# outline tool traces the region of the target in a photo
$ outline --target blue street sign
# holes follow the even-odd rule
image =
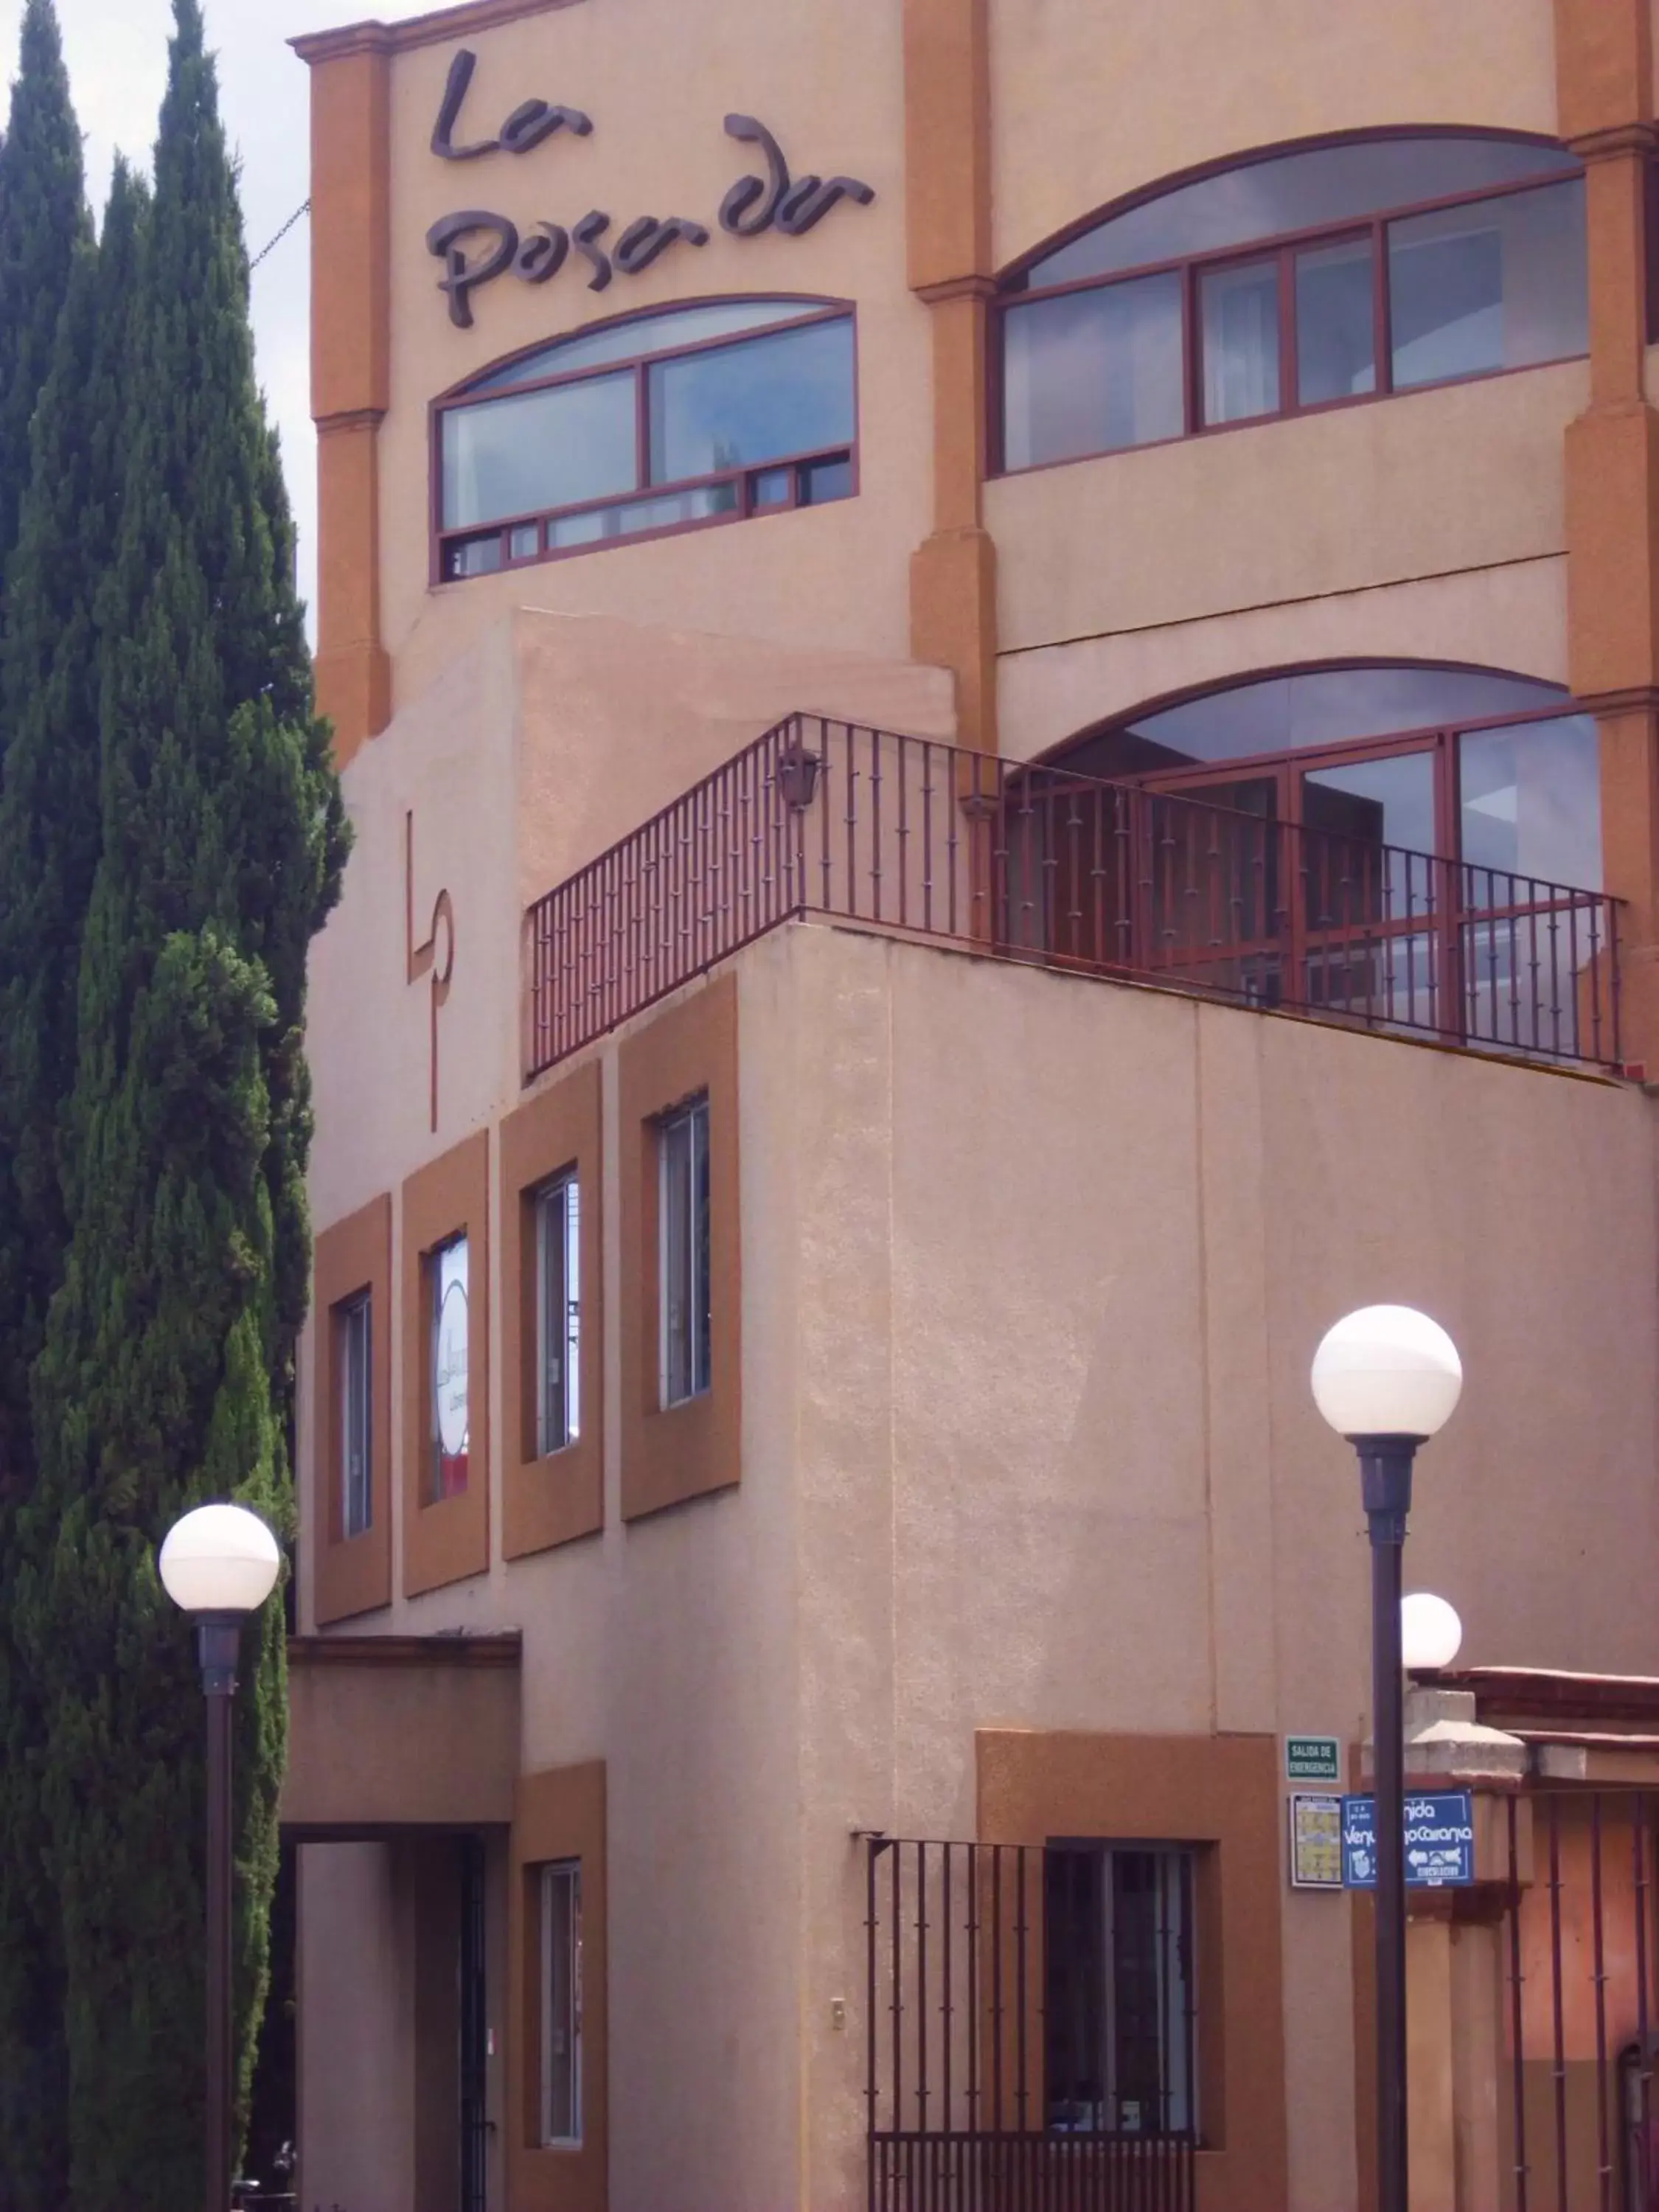
[[[1408,1793],[1405,1805],[1405,1875],[1407,1887],[1434,1887],[1471,1885],[1474,1881],[1472,1793],[1465,1790],[1431,1794]],[[1342,1797],[1342,1877],[1344,1887],[1373,1888],[1376,1881],[1375,1799],[1369,1795]]]

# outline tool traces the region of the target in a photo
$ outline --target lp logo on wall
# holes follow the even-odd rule
[[[523,238],[514,221],[493,210],[467,208],[439,219],[426,234],[428,250],[445,263],[439,287],[448,297],[451,320],[461,328],[473,325],[472,294],[509,270],[526,283],[545,283],[564,266],[573,249],[589,268],[588,288],[597,293],[609,287],[615,274],[637,275],[677,243],[702,248],[711,235],[706,225],[688,217],[642,215],[628,224],[609,248],[600,242],[613,222],[610,213],[592,209],[568,226],[542,220]],[[754,117],[733,113],[724,118],[727,136],[763,149],[768,175],[741,177],[727,191],[717,213],[718,223],[731,235],[748,238],[774,228],[789,237],[805,234],[842,199],[866,205],[876,197],[870,185],[848,176],[793,178],[777,139]],[[498,151],[524,155],[562,130],[579,138],[591,135],[594,125],[586,112],[534,98],[513,109],[494,137],[457,145],[454,134],[476,67],[476,55],[464,48],[453,58],[431,143],[432,152],[443,161],[472,161]]]

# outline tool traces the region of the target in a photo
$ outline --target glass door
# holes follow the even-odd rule
[[[1419,1026],[1440,1026],[1442,1012],[1456,1005],[1455,979],[1445,970],[1453,934],[1445,924],[1451,885],[1439,827],[1443,769],[1439,748],[1431,747],[1310,767],[1299,773],[1299,969],[1304,1004]]]

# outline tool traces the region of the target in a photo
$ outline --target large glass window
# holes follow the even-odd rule
[[[711,1376],[711,1334],[708,1102],[705,1096],[665,1118],[658,1126],[660,1352],[660,1403],[666,1408],[709,1389]]]
[[[567,339],[487,372],[443,407],[440,417],[438,574],[453,580],[644,535],[850,496],[855,488],[855,379],[853,316],[845,309],[799,301],[719,301],[637,318]]]
[[[536,1243],[537,1450],[545,1456],[575,1441],[580,1434],[580,1204],[578,1180],[574,1171],[556,1176],[537,1193],[534,1203]]]
[[[461,1234],[427,1255],[425,1273],[429,1328],[428,1340],[429,1410],[428,1503],[434,1503],[463,1493],[468,1486],[470,1436],[469,1399],[468,1239]]]
[[[1014,469],[1400,390],[1575,356],[1588,350],[1583,186],[1578,162],[1563,149],[1519,139],[1437,135],[1352,142],[1261,159],[1157,194],[1036,258],[1008,280],[1002,313],[1001,465]]]

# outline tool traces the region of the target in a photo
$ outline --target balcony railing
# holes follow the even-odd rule
[[[1382,843],[1358,811],[1352,829],[1337,834],[813,715],[798,714],[780,724],[528,909],[527,1080],[785,921],[814,915],[888,933],[1085,974],[1145,980],[1237,1001],[1552,1061],[1615,1066],[1620,1063],[1616,903],[1601,893]]]

